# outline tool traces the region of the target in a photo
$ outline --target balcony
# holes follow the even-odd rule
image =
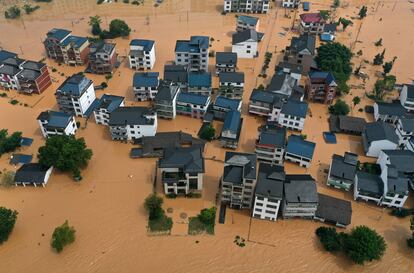
[[[187,185],[184,183],[187,181],[185,173],[179,172],[163,172],[162,175],[162,182],[165,183],[170,184],[175,183],[179,184],[176,186],[183,186]]]

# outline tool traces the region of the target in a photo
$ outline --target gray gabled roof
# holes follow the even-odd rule
[[[286,73],[291,73],[302,74],[303,70],[303,66],[300,64],[295,64],[287,62],[279,62],[275,69],[277,74]]]
[[[282,113],[286,115],[294,116],[295,117],[306,118],[308,108],[308,104],[305,102],[301,102],[303,101],[289,99],[282,107],[281,112]]]
[[[407,98],[414,99],[414,84],[405,84],[403,85],[407,87]]]
[[[272,78],[270,83],[266,89],[266,91],[268,91],[281,94],[286,96],[290,96],[292,92],[294,87],[296,86],[297,80],[298,79],[296,79],[290,75],[285,73],[276,73]]]
[[[244,73],[242,72],[221,72],[219,75],[219,81],[222,82],[243,83],[244,83]]]
[[[47,167],[42,165],[39,163],[30,163],[22,165],[18,170],[17,170],[14,178],[14,182],[18,184],[22,183],[26,183],[41,184],[47,182],[46,180],[45,182],[47,170],[48,171],[51,167]]]
[[[283,195],[283,190],[285,174],[283,166],[273,165],[266,163],[260,163],[259,166],[258,176],[256,186],[255,194],[263,196],[270,198],[282,199]]]
[[[355,176],[357,169],[357,164],[358,156],[355,154],[350,153],[346,152],[344,156],[339,155],[335,154],[332,156],[332,160],[330,174],[332,176],[341,179],[345,179],[349,181],[349,182],[353,182],[355,178]]]
[[[153,111],[151,109],[144,107],[132,106],[127,107],[119,107],[110,113],[110,117],[108,125],[110,126],[114,126],[137,125],[152,125],[155,121],[152,119],[148,119],[147,116],[154,115]]]
[[[413,117],[407,118],[409,117],[402,117],[401,119],[400,117],[401,126],[402,124],[402,129],[406,132],[414,132],[414,119]]]
[[[47,124],[43,125],[44,127],[48,128],[65,129],[69,124],[72,121],[73,115],[68,113],[53,111],[44,111],[39,114],[37,120],[43,121],[47,121]]]
[[[57,90],[56,93],[62,93],[66,95],[72,96],[79,97],[84,93],[93,82],[92,81],[81,74],[74,74],[66,79],[62,84]]]
[[[237,65],[237,53],[229,52],[217,52],[216,55],[216,64],[222,64],[233,65]]]
[[[352,209],[351,202],[326,195],[318,193],[318,203],[317,210],[315,214],[316,217],[323,219],[328,222],[338,223],[346,226],[351,223],[352,213]]]
[[[374,122],[366,124],[364,132],[365,137],[368,143],[369,144],[374,141],[384,140],[388,140],[396,144],[398,144],[399,140],[397,135],[396,134],[394,129],[390,124],[383,122],[377,121],[379,122]]]
[[[261,129],[257,143],[257,145],[267,145],[276,147],[280,148],[284,148],[286,145],[286,128],[283,127],[279,128],[271,128],[267,126],[266,126],[262,128]]]
[[[290,49],[294,52],[298,53],[306,49],[307,50],[309,51],[311,55],[314,55],[315,51],[316,38],[312,35],[305,35],[307,34],[297,37],[293,37],[291,41]]]
[[[287,180],[284,185],[284,191],[285,199],[287,203],[314,203],[314,204],[318,202],[318,197],[317,190],[315,182],[313,178],[309,176],[303,176],[303,178],[299,177],[292,177],[286,176]]]
[[[385,103],[387,102],[376,102],[376,103],[378,107],[378,111],[380,115],[385,115],[396,116],[400,117],[405,115],[407,111],[406,110],[399,102]]]
[[[166,101],[172,101],[179,91],[180,90],[178,86],[177,85],[169,84],[165,84],[163,83],[159,85],[158,90],[158,91],[155,97],[155,101],[165,100]]]
[[[368,173],[367,172],[357,171],[358,183],[358,191],[361,191],[371,193],[376,195],[379,196],[383,195],[383,182],[380,177],[381,176]]]
[[[400,172],[410,173],[414,173],[414,152],[413,152],[409,150],[382,150],[389,158],[391,164],[397,168]]]
[[[204,160],[201,147],[197,146],[195,147],[179,147],[173,148],[169,147],[164,150],[163,156],[158,163],[158,167],[163,168],[177,168],[181,169],[186,173],[204,173]]]
[[[241,32],[237,32],[233,34],[232,39],[232,45],[233,45],[244,42],[250,40],[257,42],[258,40],[258,36],[256,31],[251,29],[248,29]]]
[[[225,159],[225,163],[228,164],[232,165],[231,167],[237,166],[244,167],[244,173],[242,174],[244,178],[249,179],[256,179],[256,166],[257,158],[256,154],[245,153],[233,152],[226,152]]]

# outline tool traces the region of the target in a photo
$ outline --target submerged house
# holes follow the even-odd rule
[[[241,118],[241,112],[232,110],[225,115],[225,117],[220,138],[220,142],[223,147],[235,149],[238,147],[238,144],[242,127],[243,122],[243,118]]]
[[[210,38],[207,36],[191,36],[189,40],[177,40],[175,48],[175,65],[187,65],[190,72],[191,71],[208,71],[209,49]]]
[[[90,46],[89,55],[89,62],[87,71],[92,73],[99,74],[105,74],[112,73],[113,69],[114,69],[117,62],[117,54],[115,50],[115,43],[100,42],[96,42]]]
[[[53,166],[49,167],[44,166],[39,163],[30,163],[26,164],[23,164],[16,172],[14,179],[15,186],[22,186],[31,185],[36,187],[41,186],[45,187],[49,179],[53,169]]]
[[[247,2],[244,0],[224,0],[224,12],[228,12],[249,13],[267,13],[269,10],[270,5],[270,1],[268,0],[250,0]]]
[[[236,31],[239,32],[246,30],[253,29],[251,30],[259,31],[259,18],[245,15],[239,15],[238,17],[237,15],[236,26]]]
[[[243,31],[234,33],[232,37],[232,52],[237,54],[238,59],[239,58],[254,58],[258,56],[258,50],[257,50],[259,38],[258,39],[258,34],[255,30],[249,29]]]
[[[344,228],[348,226],[351,222],[352,214],[352,207],[351,202],[326,195],[318,193],[318,204],[314,219],[318,220],[325,223],[331,223],[339,227],[343,227]]]
[[[336,133],[340,133],[356,135],[361,135],[365,129],[366,123],[365,119],[357,117],[348,116],[340,115],[330,115],[329,120],[329,128],[330,132]]]
[[[272,164],[283,165],[284,160],[284,156],[286,145],[286,128],[282,128],[274,126],[267,125],[259,127],[259,135],[256,141],[255,150],[258,160],[268,162]]]
[[[303,75],[306,75],[310,70],[313,65],[313,59],[315,55],[315,50],[316,40],[315,36],[305,34],[298,37],[293,37],[289,46],[287,46],[285,50],[284,61],[295,64],[302,65],[303,69]]]
[[[174,64],[170,65],[166,64],[164,67],[164,76],[163,80],[167,82],[170,82],[179,85],[180,88],[187,88],[188,82],[188,66],[184,65],[176,65]]]
[[[388,123],[380,121],[366,124],[364,131],[362,134],[362,140],[366,156],[374,157],[378,157],[381,150],[393,150],[397,149],[399,143],[399,139],[396,133],[394,128]]]
[[[414,135],[414,119],[413,117],[407,118],[409,117],[403,117],[399,119],[398,119],[396,127],[396,131],[395,131],[399,139],[399,147],[402,148],[406,147],[410,140]]]
[[[400,118],[406,115],[407,113],[406,109],[399,103],[397,102],[388,103],[384,102],[377,102],[373,105],[374,111],[374,115],[375,121],[380,121],[387,122],[391,124],[396,124]]]
[[[159,74],[158,72],[143,72],[139,73],[135,73],[133,77],[133,86],[134,96],[137,101],[141,101],[154,100],[157,94],[160,83]]]
[[[315,102],[319,102],[327,104],[331,104],[336,95],[337,86],[338,86],[332,73],[333,72],[319,71],[310,71],[306,87],[306,96],[308,100]]]
[[[187,92],[200,95],[210,96],[212,92],[212,78],[211,73],[207,72],[192,72],[188,74],[188,79]]]
[[[185,92],[179,92],[176,102],[176,110],[177,114],[185,115],[194,118],[203,118],[207,110],[208,106],[210,102],[210,97],[204,95]]]
[[[306,117],[308,109],[308,104],[301,101],[290,99],[285,103],[284,103],[281,109],[277,119],[278,124],[288,129],[293,130],[301,131],[303,130]]]
[[[226,152],[225,158],[223,175],[221,179],[221,202],[228,205],[232,208],[239,209],[250,209],[252,206],[257,177],[256,169],[257,159],[255,154],[232,152]]]
[[[312,142],[304,140],[301,135],[290,135],[288,138],[288,142],[285,154],[285,160],[287,160],[299,164],[299,166],[307,168],[310,167],[314,152],[316,144]]]
[[[354,182],[357,169],[358,161],[358,155],[350,152],[345,152],[344,156],[333,154],[331,164],[329,170],[327,181],[327,185],[330,186],[348,191],[350,190]]]
[[[138,70],[139,69],[145,70],[153,68],[156,60],[155,45],[155,41],[151,40],[137,39],[133,39],[130,43],[130,51],[128,56],[129,60],[129,64],[130,68]]]
[[[97,124],[108,125],[110,116],[111,113],[119,107],[123,107],[124,105],[124,97],[120,96],[105,94],[99,99],[99,103],[96,106],[93,111],[94,113],[94,117]]]
[[[255,192],[254,197],[254,203],[252,212],[252,216],[259,219],[263,219],[272,221],[276,221],[282,201],[283,195],[283,190],[285,179],[285,174],[283,166],[273,165],[265,163],[260,163],[259,166],[258,174]]]
[[[78,128],[74,116],[70,114],[62,112],[50,111],[44,111],[40,113],[37,119],[41,130],[42,134],[45,138],[56,135],[75,135]]]
[[[175,119],[176,114],[177,112],[176,107],[176,103],[178,95],[181,89],[180,89],[179,85],[171,83],[163,83],[159,85],[157,93],[154,99],[154,104],[158,117],[169,119]]]
[[[161,174],[161,180],[164,186],[164,190],[165,194],[186,194],[184,195],[195,192],[201,192],[203,188],[203,175],[205,171],[205,165],[201,147],[173,147],[165,149],[162,157],[158,162],[158,169]]]
[[[305,33],[309,34],[318,35],[323,33],[325,24],[325,21],[319,12],[317,13],[305,13],[300,15],[300,31],[303,35]]]
[[[219,74],[219,95],[229,98],[236,99],[242,99],[244,88],[244,80],[245,82],[244,73],[242,72],[223,72]]]
[[[216,75],[218,75],[222,72],[236,72],[237,64],[237,53],[229,52],[217,52],[216,55]]]
[[[224,120],[227,114],[231,111],[236,111],[241,112],[242,101],[238,99],[233,99],[227,98],[223,96],[217,96],[214,102],[211,106],[211,109],[213,113],[215,119],[222,120]]]

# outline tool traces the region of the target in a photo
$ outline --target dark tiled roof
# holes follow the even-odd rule
[[[63,46],[66,46],[70,44],[75,48],[79,48],[83,45],[88,42],[88,39],[85,37],[73,36],[69,36],[61,42],[62,47]]]
[[[388,140],[396,144],[398,144],[399,139],[395,132],[394,128],[389,124],[384,122],[371,122],[373,123],[368,123],[366,124],[364,132],[367,142],[370,143],[374,141],[384,140]]]
[[[43,111],[45,112],[41,112],[37,119],[39,120],[43,120],[47,121],[47,125],[43,125],[48,128],[54,128],[65,129],[68,125],[72,119],[74,117],[70,114],[64,113],[65,112],[47,111]]]
[[[200,49],[208,49],[209,45],[209,37],[207,36],[192,36],[191,35],[190,40],[177,40],[176,43],[175,52],[189,52],[196,53],[200,52]]]
[[[22,183],[26,183],[41,184],[45,182],[46,174],[50,167],[46,167],[38,163],[29,163],[23,165],[17,170],[14,178],[14,182],[18,184]]]
[[[280,148],[284,148],[286,145],[286,128],[268,128],[264,127],[261,131],[257,142],[258,145],[268,145]]]
[[[288,139],[287,149],[286,152],[289,153],[311,159],[313,158],[313,156],[316,144],[313,142],[307,141],[303,139],[300,135],[290,135]]]
[[[407,98],[414,99],[414,84],[405,84],[404,86],[408,87],[407,88]]]
[[[47,33],[47,37],[50,38],[57,39],[55,40],[61,41],[68,35],[72,32],[71,31],[63,29],[60,29],[54,28]]]
[[[175,82],[183,83],[187,83],[188,81],[188,79],[187,66],[181,65],[165,65],[164,68],[164,80]]]
[[[217,52],[216,55],[216,63],[219,64],[229,64],[236,65],[237,63],[237,53],[229,52]]]
[[[250,101],[257,102],[261,102],[271,104],[282,103],[283,99],[285,98],[283,95],[267,91],[263,90],[254,89],[251,94],[250,99]]]
[[[310,177],[310,179],[307,177],[300,178],[296,178],[290,177],[288,182],[284,184],[284,188],[285,198],[287,203],[318,203],[318,197],[316,185],[314,179]]]
[[[305,35],[307,34],[297,37],[293,37],[291,41],[290,49],[295,52],[297,53],[303,51],[301,50],[307,49],[313,56],[315,52],[315,46],[316,40],[315,36],[311,35]]]
[[[27,62],[23,63],[22,67],[25,69],[29,69],[39,71],[44,67],[46,66],[46,64],[41,62],[29,61],[25,61]]]
[[[300,101],[296,100],[289,99],[282,107],[281,112],[282,113],[286,115],[294,116],[295,117],[306,118],[308,108],[308,104],[305,102]]]
[[[158,88],[158,91],[155,97],[155,101],[165,100],[168,101],[172,101],[179,91],[180,90],[178,86],[176,85],[164,84],[160,84]]]
[[[266,91],[268,91],[278,93],[286,96],[290,96],[294,87],[296,86],[297,80],[293,77],[288,74],[283,73],[281,74],[277,74],[276,72],[272,78],[270,83],[266,89]]]
[[[376,102],[376,103],[378,107],[378,111],[380,115],[385,115],[396,116],[400,117],[405,115],[406,113],[406,109],[398,102],[389,103],[383,102]]]
[[[239,131],[239,127],[241,126],[241,115],[239,111],[231,110],[225,116],[224,123],[222,129],[222,131],[224,131],[228,130],[233,132],[236,133]]]
[[[180,92],[178,95],[177,100],[177,102],[187,103],[195,105],[205,106],[208,102],[209,98],[209,96],[184,92]]]
[[[383,194],[383,183],[379,175],[376,175],[365,172],[359,171],[357,171],[358,183],[358,190],[360,191],[372,193],[378,196],[382,196]]]
[[[251,39],[252,40],[256,42],[258,41],[258,36],[256,31],[251,29],[248,29],[241,32],[237,32],[233,34],[232,39],[232,43],[233,45],[244,42]]]
[[[318,205],[317,210],[315,214],[316,217],[323,219],[328,222],[338,223],[346,226],[351,223],[352,213],[352,209],[351,202],[326,195],[322,194],[318,194]]]
[[[28,69],[24,69],[16,76],[20,79],[18,80],[35,80],[41,75],[40,72],[34,70]]]
[[[236,20],[246,24],[251,25],[256,25],[259,20],[259,18],[250,16],[243,15],[239,15]]]
[[[163,156],[158,163],[158,167],[163,168],[177,168],[181,169],[186,173],[204,173],[204,159],[202,153],[202,149],[199,147],[181,147],[173,148],[169,147],[164,150]]]
[[[212,79],[211,77],[211,73],[203,72],[193,72],[188,74],[188,86],[191,87],[206,87],[210,88]]]
[[[293,73],[302,74],[303,70],[303,66],[299,64],[295,64],[287,62],[279,62],[279,63],[276,67],[276,71],[278,74],[283,73]]]
[[[96,107],[95,109],[105,109],[110,113],[120,106],[124,100],[124,97],[120,96],[104,94],[99,100],[99,102]]]
[[[97,42],[91,45],[90,46],[90,55],[100,53],[104,53],[110,55],[115,48],[116,45],[113,43],[108,43],[104,42],[100,41],[102,42]]]
[[[58,87],[57,93],[62,93],[66,95],[69,95],[78,97],[82,95],[87,89],[91,84],[93,84],[91,80],[80,74],[75,74],[65,80],[59,88]]]
[[[133,77],[133,86],[136,87],[157,87],[159,84],[159,73],[157,72],[136,72]]]
[[[414,132],[414,118],[410,118],[404,117],[402,118],[400,118],[401,126],[402,124],[402,129],[407,132]]]
[[[232,110],[238,110],[240,105],[241,100],[237,99],[232,99],[221,96],[217,96],[215,102],[214,101],[214,106],[222,108],[226,108]]]
[[[234,166],[239,166],[243,167],[244,165],[244,170],[243,177],[247,179],[256,179],[257,175],[256,174],[256,166],[257,158],[256,154],[247,153],[231,152],[226,152],[225,159],[225,163]]]
[[[244,73],[242,72],[221,72],[219,75],[219,80],[221,83],[224,82],[240,83],[244,83]]]
[[[347,116],[339,115],[341,116],[331,115],[329,119],[329,123],[330,131],[333,132],[350,131],[362,133],[366,125],[366,123],[365,119],[357,117]]]
[[[155,42],[152,40],[136,39],[134,39],[130,41],[130,46],[139,46],[143,47],[143,50],[146,51],[151,51],[151,50],[153,47]]]
[[[324,32],[335,33],[337,28],[337,24],[336,23],[333,23],[329,24],[325,24],[323,32],[324,30]]]
[[[16,66],[7,65],[4,65],[0,66],[0,74],[11,75],[9,76],[14,76],[21,71],[19,70],[21,69],[14,67]]]
[[[342,156],[335,154],[332,156],[332,160],[330,174],[332,176],[341,179],[345,179],[349,181],[354,181],[357,168],[357,164],[358,156],[355,154],[349,153],[345,153],[345,156]]]
[[[255,194],[267,197],[272,198],[282,199],[283,195],[283,189],[285,174],[283,166],[273,165],[266,163],[260,163],[259,168]]]
[[[26,61],[23,59],[21,59],[17,57],[10,57],[12,58],[8,58],[2,61],[4,62],[1,63],[13,66],[18,67],[23,63]]]
[[[148,119],[146,116],[154,114],[151,109],[144,107],[140,107],[133,106],[129,107],[119,107],[113,111],[110,115],[109,126],[114,126],[137,125],[151,125],[154,123],[154,119]]]
[[[414,152],[413,152],[409,150],[383,150],[384,153],[389,157],[390,163],[391,164],[397,168],[400,172],[410,173],[414,173]]]
[[[0,50],[0,64],[5,60],[9,58],[16,58],[17,56],[17,54],[15,53],[4,50]]]
[[[313,70],[309,72],[309,77],[312,83],[322,83],[328,85],[335,84],[336,86],[334,75],[329,71],[315,71]]]

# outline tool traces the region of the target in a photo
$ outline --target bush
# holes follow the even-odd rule
[[[329,111],[331,114],[338,115],[347,115],[350,111],[350,109],[348,105],[343,100],[339,99],[338,99],[335,104],[329,107]]]
[[[15,223],[17,219],[18,212],[17,211],[8,209],[4,207],[0,207],[0,244],[8,240],[9,236],[11,233],[14,227]]]
[[[1,130],[0,131],[0,156],[5,153],[12,152],[16,150],[17,148],[21,146],[22,133],[20,132],[15,132],[11,135],[9,137],[7,129],[3,129]]]
[[[108,84],[106,82],[102,82],[101,85],[102,88],[104,89],[108,87]]]
[[[214,234],[215,218],[216,214],[216,210],[215,206],[210,208],[201,210],[197,217],[190,217],[189,222],[189,228],[188,233],[191,235],[198,234],[204,232],[204,231],[209,234]]]
[[[144,206],[147,211],[149,215],[149,218],[150,220],[159,219],[164,215],[164,212],[162,208],[163,201],[162,197],[157,196],[155,193],[153,193],[146,198],[144,202]]]
[[[380,260],[384,254],[387,246],[382,236],[379,235],[376,231],[369,228],[365,226],[359,226],[352,229],[351,233],[348,235],[344,241],[344,248],[345,252],[355,263],[360,264],[364,264],[365,261]]]
[[[396,208],[391,211],[391,215],[401,218],[404,218],[410,215],[411,213],[408,209],[402,208]]]
[[[210,124],[206,126],[205,126],[200,133],[200,138],[204,140],[210,141],[214,139],[215,135],[215,128]]]
[[[153,219],[149,221],[149,228],[151,232],[166,232],[171,230],[173,225],[173,222],[171,217],[166,217],[168,216],[164,215],[163,216],[157,219]]]
[[[16,5],[15,5],[11,7],[5,11],[5,18],[8,19],[14,19],[19,18],[21,13],[20,8]]]
[[[40,6],[34,6],[34,7],[29,4],[25,4],[23,7],[23,10],[24,8],[26,14],[29,14],[40,8]]]
[[[332,252],[341,250],[341,244],[340,235],[337,233],[335,228],[329,227],[319,227],[316,231],[316,235],[319,237],[320,241],[324,247],[326,251]]]
[[[6,187],[10,187],[15,184],[14,183],[15,172],[11,171],[6,171],[2,174],[1,179],[1,186]]]
[[[14,99],[9,102],[9,103],[13,105],[16,105],[20,102],[18,100]]]
[[[7,93],[0,93],[0,97],[4,97],[3,98],[8,96]]]
[[[52,240],[51,245],[59,254],[63,249],[64,247],[74,242],[75,240],[75,231],[74,227],[69,226],[68,222],[66,219],[65,223],[58,227],[56,227],[52,235]]]

